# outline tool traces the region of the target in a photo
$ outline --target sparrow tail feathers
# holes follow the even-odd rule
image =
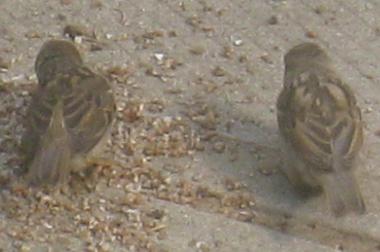
[[[58,102],[55,106],[49,126],[45,134],[43,135],[35,156],[30,166],[27,176],[28,180],[33,184],[41,182],[55,183],[59,181],[64,181],[68,174],[68,168],[71,152],[70,154],[69,137],[66,131],[64,123],[62,102]]]

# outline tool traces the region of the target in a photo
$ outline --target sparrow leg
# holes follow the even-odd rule
[[[111,168],[109,167],[116,168],[114,167],[121,168],[126,167],[122,163],[110,158],[94,156],[91,156],[84,159],[78,159],[78,164],[72,167],[77,167],[72,170],[72,175],[78,179],[84,182],[84,184],[87,190],[92,191],[95,187],[101,173],[103,175],[103,171],[110,174],[110,170],[108,169],[103,170],[104,167]]]
[[[94,165],[98,166],[107,167],[119,167],[121,168],[125,166],[120,162],[110,158],[100,157],[91,157],[87,159],[88,166]]]
[[[87,173],[87,176],[91,177],[91,180],[98,180],[98,176],[100,171],[102,171],[104,167],[110,168],[111,167],[120,168],[124,168],[125,166],[120,162],[110,158],[104,157],[91,157],[87,158],[87,168],[92,167],[96,169],[85,169],[87,170],[86,175]]]

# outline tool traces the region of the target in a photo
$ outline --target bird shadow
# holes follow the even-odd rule
[[[281,166],[285,165],[284,160],[284,154],[286,150],[281,144],[281,140],[279,134],[274,112],[266,114],[263,119],[253,118],[253,113],[250,116],[249,111],[244,111],[233,108],[233,104],[227,104],[221,99],[208,97],[206,104],[218,114],[217,119],[216,126],[213,130],[215,137],[209,141],[210,149],[214,149],[212,145],[220,141],[224,142],[225,150],[223,153],[218,153],[212,152],[205,156],[205,162],[209,165],[217,168],[221,176],[232,177],[246,185],[248,189],[256,199],[256,208],[260,208],[261,204],[265,210],[269,206],[286,210],[286,212],[292,212],[296,209],[302,207],[307,200],[321,194],[317,191],[306,191],[300,192],[293,187],[281,170]],[[251,110],[255,109],[255,104],[250,104]]]

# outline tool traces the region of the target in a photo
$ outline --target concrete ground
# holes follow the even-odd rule
[[[323,0],[258,1],[246,0],[151,0],[129,1],[16,0],[0,2],[0,160],[2,189],[0,203],[0,248],[5,251],[380,251],[379,183],[380,173],[376,168],[380,161],[378,154],[380,114],[378,110],[380,89],[376,84],[380,78],[377,68],[380,57],[380,3],[375,0]],[[356,93],[365,123],[366,140],[358,176],[367,207],[367,214],[360,216],[351,215],[336,219],[329,212],[323,196],[306,199],[296,193],[278,168],[280,164],[275,102],[282,84],[284,52],[302,41],[313,41],[325,48],[336,63],[338,71]],[[22,119],[36,80],[33,68],[34,59],[43,42],[52,38],[64,38],[64,27],[71,34],[89,66],[107,77],[115,89],[119,113],[109,151],[122,166],[100,167],[88,175],[73,175],[69,191],[57,193],[50,189],[26,188],[16,174],[20,164],[18,145],[23,130]],[[74,29],[67,29],[67,25],[75,25]]]

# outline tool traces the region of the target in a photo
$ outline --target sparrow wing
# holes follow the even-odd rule
[[[111,88],[105,79],[84,67],[81,67],[64,74],[57,74],[55,78],[44,86],[39,86],[33,98],[28,112],[27,125],[27,129],[22,141],[22,146],[26,154],[26,163],[29,168],[29,172],[31,179],[37,182],[44,179],[53,182],[58,180],[65,175],[66,168],[62,168],[62,165],[69,165],[68,161],[76,154],[86,154],[93,149],[95,145],[99,142],[110,127],[115,114],[115,104],[113,94]],[[62,162],[61,158],[63,153],[65,158]]]
[[[349,164],[358,152],[362,144],[363,136],[360,111],[357,106],[351,90],[338,79],[321,76],[315,73],[304,72],[295,78],[294,83],[283,92],[287,93],[285,98],[285,94],[280,95],[279,102],[280,117],[279,121],[283,128],[282,132],[302,158],[319,168],[324,170],[328,170],[332,169],[334,160],[338,158]]]
[[[70,135],[72,151],[79,154],[89,152],[102,138],[110,127],[115,116],[116,108],[112,90],[106,79],[94,73],[85,67],[81,67],[71,71],[69,79],[63,78],[60,80],[64,83],[69,83],[63,98],[64,104],[64,118]]]

